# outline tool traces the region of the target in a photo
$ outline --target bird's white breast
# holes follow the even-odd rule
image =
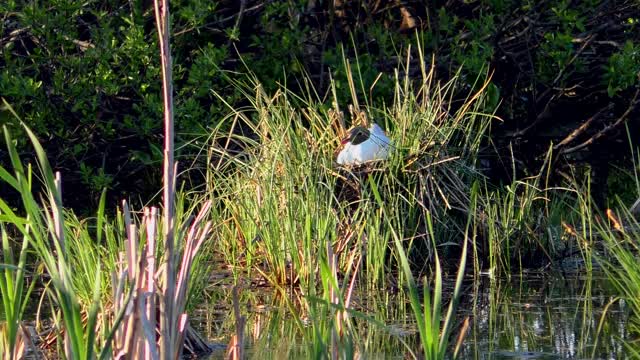
[[[369,139],[357,145],[353,145],[348,142],[339,154],[337,158],[338,164],[345,165],[352,165],[361,164],[368,161],[379,160],[383,160],[388,157],[389,149],[391,143],[388,137],[384,133],[380,127],[375,124],[369,128],[370,134]]]

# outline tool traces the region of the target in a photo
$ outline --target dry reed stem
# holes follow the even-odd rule
[[[16,335],[15,343],[13,347],[13,352],[9,351],[9,344],[4,340],[8,340],[5,336],[6,324],[0,324],[0,343],[0,349],[4,349],[5,353],[0,355],[0,359],[7,360],[20,359],[24,359],[27,353],[27,349],[33,349],[34,353],[29,355],[32,357],[38,359],[37,347],[33,343],[28,331],[21,322],[19,325]]]
[[[156,223],[158,216],[158,212],[156,206],[149,209],[145,209],[147,242],[146,250],[147,262],[146,296],[147,300],[146,308],[140,312],[144,315],[143,322],[147,325],[145,328],[153,329],[152,337],[147,336],[147,338],[155,338],[155,330],[157,326],[156,319],[156,306],[155,295],[157,291],[155,276],[156,272],[155,261],[156,237]],[[155,345],[148,342],[145,345],[145,359],[156,358],[159,356]]]
[[[175,298],[167,300],[168,294],[166,285],[158,286],[156,279],[167,271],[168,258],[162,265],[160,270],[156,270],[156,240],[158,235],[158,208],[145,208],[140,229],[134,224],[128,205],[124,201],[123,210],[127,232],[127,240],[125,246],[128,255],[120,257],[126,259],[126,267],[120,267],[121,274],[114,296],[114,302],[116,313],[125,307],[125,317],[114,341],[114,357],[161,359],[162,344],[169,342],[169,348],[165,348],[169,359],[178,359],[181,355],[187,333],[191,329],[188,324],[188,317],[183,311],[186,304],[186,296],[190,270],[194,258],[202,244],[208,238],[211,228],[211,221],[201,226],[210,208],[210,202],[206,202],[191,225],[184,239],[185,247],[179,270],[180,275],[173,287]],[[162,303],[171,307],[177,318],[172,331],[156,331],[163,321],[170,322],[162,318],[169,313],[162,311]],[[129,301],[125,303],[124,294],[127,279],[135,294]],[[138,255],[138,233],[143,230],[147,240]],[[206,348],[206,344],[200,339],[194,339],[198,348]],[[174,267],[178,268],[176,261],[177,257],[173,257]],[[158,296],[165,301],[156,302]],[[155,318],[160,309],[160,319]]]
[[[624,232],[624,229],[620,222],[617,218],[613,211],[610,209],[606,209],[606,214],[614,229],[618,231]]]
[[[169,40],[170,29],[169,14],[169,0],[154,0],[154,8],[160,49],[163,91],[164,119],[164,159],[163,163],[164,169],[163,182],[164,228],[164,244],[166,251],[166,266],[161,283],[164,287],[164,296],[160,303],[160,329],[161,335],[159,356],[163,359],[170,358],[175,352],[173,345],[177,335],[175,331],[177,316],[173,310],[175,280],[174,255],[174,210],[175,200],[174,143],[173,102],[172,79],[172,65]]]
[[[470,318],[468,315],[464,320],[461,328],[457,338],[456,344],[454,348],[454,359],[458,357],[459,352],[462,347],[463,342],[469,328]]]

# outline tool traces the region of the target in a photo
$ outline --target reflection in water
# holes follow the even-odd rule
[[[583,358],[614,359],[624,358],[623,340],[629,340],[630,336],[627,330],[627,312],[623,302],[612,302],[614,291],[604,276],[583,277],[579,275],[561,276],[547,276],[532,273],[514,278],[510,281],[496,281],[492,284],[487,280],[482,281],[485,288],[478,291],[478,299],[471,314],[475,313],[474,329],[475,339],[467,339],[463,358],[496,359],[532,359]]]
[[[623,301],[613,301],[615,292],[602,274],[589,277],[578,274],[562,276],[537,273],[526,273],[510,280],[481,278],[477,281],[469,281],[459,308],[456,327],[452,336],[456,338],[464,318],[469,317],[471,326],[461,349],[461,359],[619,359],[627,357],[623,342],[633,339],[627,328],[628,312]],[[309,358],[323,352],[323,335],[331,326],[330,308],[314,297],[295,292],[284,295],[273,289],[263,288],[242,291],[241,303],[247,314],[247,339],[249,356],[264,358]],[[409,349],[417,349],[419,344],[411,310],[403,293],[392,294],[386,291],[367,293],[361,291],[354,301],[354,308],[363,316],[352,316],[355,354],[364,358],[411,358]],[[215,342],[225,344],[233,330],[234,323],[230,303],[230,289],[221,292],[217,286],[209,304],[199,308],[200,324],[195,324]],[[220,358],[224,353],[220,350],[212,358]]]

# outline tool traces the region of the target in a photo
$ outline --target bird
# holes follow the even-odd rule
[[[337,163],[341,165],[358,165],[369,161],[380,160],[385,160],[388,156],[391,142],[382,129],[378,124],[373,123],[368,129],[362,126],[357,126],[351,129],[348,134],[341,142],[343,148],[339,153],[337,157]]]

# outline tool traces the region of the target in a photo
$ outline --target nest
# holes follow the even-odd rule
[[[342,203],[353,210],[364,200],[362,190],[371,175],[380,184],[381,178],[392,176],[386,182],[390,190],[404,193],[405,198],[414,200],[425,211],[438,217],[446,212],[455,211],[465,214],[469,213],[470,197],[469,193],[473,179],[473,174],[479,175],[473,168],[464,163],[459,156],[448,155],[445,151],[440,150],[433,152],[424,152],[420,154],[407,156],[403,159],[401,168],[393,169],[383,161],[375,161],[353,166],[339,166],[336,175],[335,196]],[[391,195],[381,191],[382,198]]]

